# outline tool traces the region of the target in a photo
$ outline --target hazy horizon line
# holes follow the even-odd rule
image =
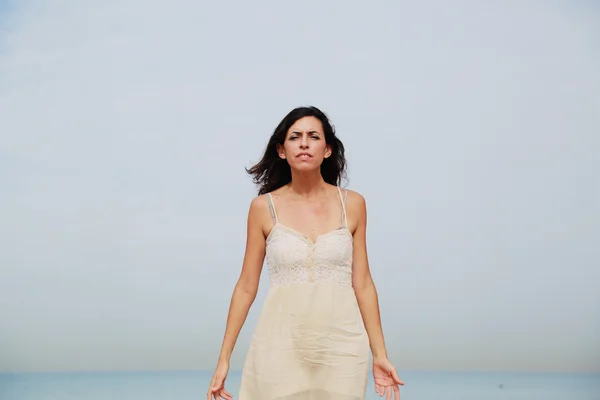
[[[437,369],[404,369],[398,368],[399,373],[437,373],[470,374],[480,373],[489,374],[539,374],[546,375],[557,374],[564,375],[568,374],[579,375],[600,375],[600,370],[551,370],[529,369]],[[24,375],[28,374],[32,375],[51,374],[99,374],[128,373],[136,374],[137,373],[205,373],[212,374],[214,371],[210,369],[111,369],[101,369],[95,370],[36,370],[28,371],[24,370],[6,371],[0,371],[0,375]],[[237,368],[229,370],[229,374],[236,373],[242,374],[242,368]],[[369,368],[369,374],[371,374],[371,368]]]

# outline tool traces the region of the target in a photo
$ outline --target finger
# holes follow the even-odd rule
[[[219,398],[223,400],[231,400],[232,398],[232,397],[227,395],[224,391],[220,391],[219,394]]]
[[[396,370],[394,369],[392,372],[394,381],[398,384],[400,385],[404,385],[404,383],[399,377]]]
[[[233,398],[233,397],[230,393],[226,391],[224,387],[223,388],[221,391],[221,397],[226,400],[232,400]]]
[[[384,388],[380,385],[376,385],[376,392],[380,397],[383,396],[384,390]]]
[[[395,400],[400,400],[400,391],[398,386],[396,385],[394,385],[393,390],[394,388]]]
[[[215,378],[211,379],[210,386],[209,384],[207,395],[207,400],[211,400],[213,391],[212,389],[214,385],[214,379]]]
[[[213,400],[219,400],[219,388],[218,379],[215,379],[215,380],[211,386],[210,391],[211,396],[210,399]]]
[[[386,400],[392,400],[392,389],[389,385],[386,389]]]
[[[223,387],[223,378],[217,377],[216,377],[212,383],[211,386],[211,390],[214,394],[215,393],[220,390],[219,389]]]

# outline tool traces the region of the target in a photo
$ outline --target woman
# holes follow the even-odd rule
[[[248,216],[246,249],[241,274],[233,293],[222,347],[207,399],[231,399],[232,395],[224,388],[230,357],[239,333],[257,293],[263,262],[266,256],[271,285],[255,330],[242,374],[239,400],[311,399],[318,400],[353,400],[365,398],[370,347],[373,358],[372,369],[377,393],[391,400],[392,391],[399,400],[399,385],[404,385],[387,356],[380,320],[377,293],[369,271],[366,244],[366,208],[364,198],[356,192],[342,189],[338,186],[345,171],[344,148],[325,114],[315,107],[301,107],[291,111],[275,129],[261,161],[248,170],[260,188],[258,197],[251,202]]]

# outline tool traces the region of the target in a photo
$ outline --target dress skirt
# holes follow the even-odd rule
[[[271,286],[258,320],[243,369],[239,400],[364,400],[368,375],[369,353],[369,342],[352,286],[330,283],[290,283]]]

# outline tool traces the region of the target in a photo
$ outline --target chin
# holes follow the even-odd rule
[[[294,170],[301,172],[308,172],[316,170],[320,170],[321,165],[314,161],[316,161],[317,160],[313,160],[313,162],[307,163],[306,162],[302,163],[295,163],[294,165],[290,165],[291,169]]]

